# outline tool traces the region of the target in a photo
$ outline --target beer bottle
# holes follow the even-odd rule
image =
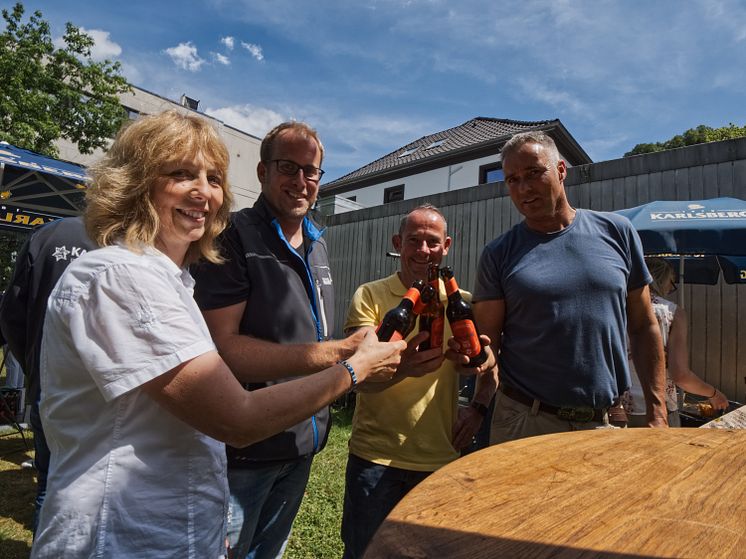
[[[466,366],[473,367],[479,366],[487,360],[487,354],[481,344],[474,320],[473,312],[470,304],[463,300],[451,267],[444,267],[440,272],[445,284],[448,301],[446,316],[451,326],[454,338],[458,341],[461,347],[461,351],[471,359]]]
[[[406,338],[414,327],[416,319],[415,308],[416,304],[419,311],[423,305],[419,305],[421,294],[421,290],[426,286],[423,280],[416,280],[406,293],[397,307],[395,307],[387,312],[376,331],[379,341],[397,341]]]
[[[437,347],[442,349],[444,333],[444,306],[440,300],[440,290],[439,269],[438,265],[431,264],[428,269],[428,287],[433,287],[434,295],[425,309],[420,315],[419,324],[419,332],[425,331],[429,332],[429,338],[420,344],[418,348],[419,351]]]

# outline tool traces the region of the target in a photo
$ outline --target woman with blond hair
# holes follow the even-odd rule
[[[669,426],[680,427],[676,390],[677,386],[692,394],[706,397],[715,410],[727,409],[729,403],[725,395],[712,385],[699,378],[689,367],[688,323],[685,311],[664,297],[676,290],[675,272],[670,264],[663,258],[646,257],[645,261],[653,279],[650,289],[653,308],[660,327],[667,363],[666,401]],[[630,427],[642,427],[647,425],[645,418],[645,401],[637,374],[630,359],[632,386],[628,394],[627,409]]]
[[[393,374],[405,343],[379,343],[372,330],[346,362],[298,380],[252,392],[245,392],[218,354],[192,295],[194,282],[186,267],[201,258],[219,261],[214,241],[227,222],[231,199],[227,181],[229,154],[213,127],[204,119],[171,111],[137,120],[121,131],[104,159],[92,169],[84,219],[89,235],[102,247],[71,262],[49,299],[41,359],[41,416],[51,452],[48,488],[31,557],[221,557],[225,552],[227,490],[224,441],[239,447],[261,440],[313,414],[372,373]]]

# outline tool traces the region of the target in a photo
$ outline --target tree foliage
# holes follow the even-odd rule
[[[5,28],[0,37],[0,140],[50,156],[58,155],[53,142],[61,137],[76,142],[81,153],[90,153],[96,148],[106,146],[107,139],[113,137],[126,117],[117,95],[131,89],[120,72],[120,63],[107,60],[98,63],[90,57],[94,40],[71,23],[67,23],[62,46],[58,48],[53,44],[49,23],[43,19],[41,11],[36,11],[23,23],[24,7],[18,2],[11,10],[2,9]]]
[[[2,231],[0,235],[0,292],[5,290],[11,278],[15,265],[15,261],[17,253],[28,235],[27,231]]]
[[[727,126],[718,128],[713,128],[704,125],[700,125],[670,139],[670,140],[663,142],[637,144],[632,150],[624,154],[625,157],[646,153],[650,153],[682,147],[691,145],[737,138],[746,136],[746,126],[740,127],[731,123]]]

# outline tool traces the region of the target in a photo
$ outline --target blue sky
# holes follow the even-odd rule
[[[327,151],[324,182],[343,175],[415,139],[460,124],[476,116],[529,120],[560,119],[595,162],[617,158],[640,142],[661,141],[696,125],[746,125],[746,2],[731,0],[540,0],[314,0],[100,1],[25,1],[27,11],[39,9],[51,23],[54,36],[61,35],[67,20],[89,31],[97,38],[96,55],[120,61],[131,83],[175,100],[183,93],[200,100],[200,109],[260,138],[273,124],[292,118],[306,121],[318,129]],[[4,8],[14,3],[0,0]]]

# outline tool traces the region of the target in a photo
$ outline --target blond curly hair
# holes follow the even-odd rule
[[[229,160],[228,150],[215,129],[207,120],[190,114],[183,114],[173,109],[162,113],[143,117],[124,126],[120,131],[106,155],[88,171],[93,182],[87,190],[84,219],[89,236],[102,247],[122,242],[130,249],[137,251],[143,246],[154,246],[160,229],[160,219],[152,200],[152,190],[164,166],[192,157],[200,152],[211,161],[222,178],[223,202],[213,219],[208,217],[204,236],[190,245],[183,265],[188,265],[202,258],[219,264],[222,260],[214,240],[227,225],[233,198],[227,179]]]

